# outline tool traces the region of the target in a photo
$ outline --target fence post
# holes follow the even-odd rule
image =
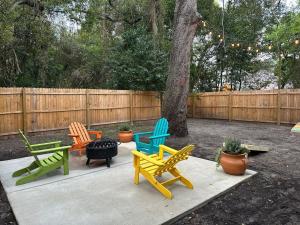
[[[197,95],[195,94],[193,94],[192,97],[192,118],[195,118],[196,108],[196,102],[197,98],[196,100]]]
[[[90,90],[86,89],[86,107],[85,105],[86,111],[86,125],[89,130],[90,128],[90,109],[89,111],[90,106],[89,95],[90,97],[89,92],[89,91]]]
[[[26,98],[26,88],[23,87],[22,90],[22,126],[24,134],[27,134],[27,113]]]
[[[278,89],[277,100],[277,125],[280,125],[281,123],[281,93],[280,89]]]
[[[132,126],[133,124],[133,92],[135,91],[130,91],[130,102],[129,100],[130,104],[130,122]]]
[[[229,92],[228,99],[228,119],[230,123],[232,120],[232,92]]]

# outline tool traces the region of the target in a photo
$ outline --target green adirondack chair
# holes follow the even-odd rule
[[[61,146],[61,141],[57,141],[53,142],[37,144],[30,144],[28,140],[21,130],[19,130],[20,134],[25,145],[27,150],[29,150],[35,159],[29,166],[24,168],[17,171],[12,174],[13,177],[17,177],[22,175],[26,173],[30,174],[21,178],[16,181],[16,185],[21,185],[33,181],[46,174],[62,166],[64,167],[64,175],[69,175],[69,169],[68,160],[69,156],[68,153],[68,149],[72,146]],[[55,153],[47,158],[41,160],[36,156],[48,153]]]

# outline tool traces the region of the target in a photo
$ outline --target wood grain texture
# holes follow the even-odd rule
[[[29,132],[33,132],[53,130],[66,129],[70,123],[76,121],[88,125],[110,124],[124,122],[155,119],[160,118],[161,107],[160,94],[157,92],[145,92],[141,91],[137,92],[122,90],[82,89],[19,88],[0,88],[0,120],[5,122],[0,122],[0,136],[5,135],[16,134],[20,128]],[[132,101],[130,98],[130,93],[132,93]]]
[[[201,93],[197,94],[197,98],[193,101],[191,96],[189,97],[188,106],[188,114],[191,118],[192,116],[193,107],[194,109],[195,118],[199,118],[235,120],[245,121],[264,122],[294,124],[300,121],[300,89],[288,89],[284,90],[280,90],[280,95],[277,90],[255,91],[217,92]]]

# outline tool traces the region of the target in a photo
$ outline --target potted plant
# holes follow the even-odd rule
[[[133,131],[129,128],[131,127],[127,124],[124,124],[126,125],[122,125],[119,129],[119,132],[118,137],[119,141],[124,143],[131,142],[133,139]]]
[[[248,164],[247,156],[249,151],[244,147],[241,146],[241,141],[237,139],[231,138],[226,138],[222,148],[218,148],[216,158],[217,166],[221,165],[225,173],[227,173],[233,175],[242,175],[244,174]]]

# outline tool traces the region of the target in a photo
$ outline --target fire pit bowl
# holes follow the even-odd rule
[[[86,165],[89,165],[91,159],[106,159],[107,168],[108,167],[110,167],[110,163],[112,159],[112,157],[116,156],[118,153],[118,145],[116,141],[110,138],[104,137],[99,140],[94,141],[88,144],[86,148],[86,152],[87,160]]]

